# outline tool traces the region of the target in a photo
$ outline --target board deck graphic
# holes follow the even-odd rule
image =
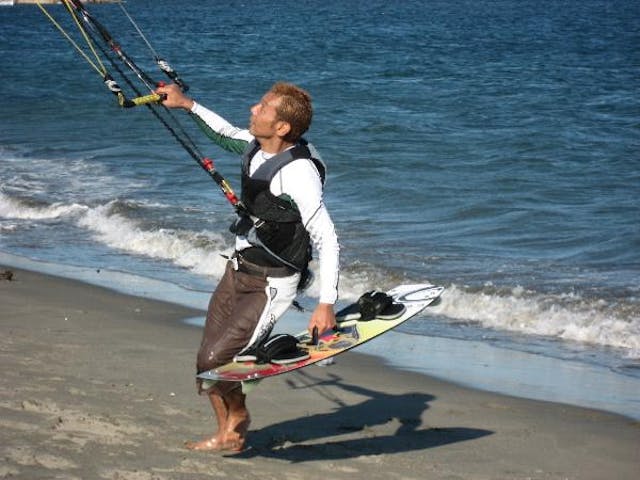
[[[306,331],[297,335],[301,348],[308,351],[309,357],[303,360],[287,364],[244,362],[234,362],[199,374],[198,378],[214,381],[244,381],[260,379],[293,371],[334,356],[358,346],[392,329],[416,315],[440,296],[445,287],[428,284],[414,284],[410,285],[401,285],[387,292],[395,302],[402,303],[406,308],[403,314],[398,318],[391,320],[376,319],[365,321],[348,322],[348,326],[340,326],[339,322],[337,331],[329,331],[319,337],[317,345],[312,345],[310,334]]]

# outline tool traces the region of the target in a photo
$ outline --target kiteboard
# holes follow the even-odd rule
[[[413,317],[438,299],[445,287],[428,284],[410,284],[396,287],[386,293],[394,303],[371,319],[358,312],[358,303],[350,305],[336,314],[337,330],[325,332],[316,339],[306,331],[295,335],[298,351],[303,354],[300,360],[282,362],[278,361],[265,362],[253,361],[235,361],[217,368],[198,374],[198,378],[211,381],[250,381],[287,373],[322,361],[359,346],[389,331]]]

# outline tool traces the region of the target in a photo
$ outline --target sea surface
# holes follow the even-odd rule
[[[372,288],[389,288],[399,283],[430,282],[447,287],[441,303],[401,327],[392,347],[401,350],[419,339],[441,339],[531,356],[548,362],[548,378],[562,365],[592,367],[632,387],[623,408],[603,406],[640,419],[640,2],[592,0],[578,2],[497,0],[417,1],[193,1],[131,0],[124,5],[155,51],[168,60],[190,86],[189,95],[241,127],[247,125],[251,107],[275,80],[293,81],[309,90],[315,100],[314,122],[307,137],[318,147],[329,167],[325,198],[341,242],[341,305]],[[233,248],[228,226],[235,215],[218,188],[146,107],[120,108],[95,71],[34,4],[0,8],[0,74],[3,100],[0,109],[0,249],[4,263],[123,274],[124,278],[163,282],[206,298],[224,270],[222,254]],[[89,9],[143,70],[162,81],[149,49],[118,4],[88,4]],[[235,188],[239,188],[239,159],[214,147],[184,112],[173,112],[183,129]],[[83,49],[86,45],[61,5],[46,7]],[[378,353],[392,360],[402,357],[393,349]],[[313,307],[314,286],[301,303]],[[429,365],[429,351],[412,360]],[[107,69],[118,79],[118,71],[106,62]],[[128,76],[146,94],[137,78]]]

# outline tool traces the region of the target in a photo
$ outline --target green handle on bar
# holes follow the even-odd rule
[[[143,96],[136,97],[132,99],[125,99],[121,104],[122,107],[128,108],[153,103],[159,103],[164,100],[163,95],[155,94],[151,94]]]

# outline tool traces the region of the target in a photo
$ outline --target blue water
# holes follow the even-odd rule
[[[290,80],[307,88],[314,97],[315,115],[309,138],[319,147],[330,168],[325,200],[336,224],[342,247],[341,299],[345,303],[370,288],[388,288],[400,282],[430,281],[447,287],[442,303],[400,329],[407,334],[473,341],[564,361],[602,367],[617,375],[640,380],[640,2],[617,1],[380,1],[186,2],[176,10],[168,0],[141,0],[125,4],[157,51],[167,58],[191,86],[190,94],[240,126],[247,123],[250,107],[275,80]],[[227,228],[234,214],[214,184],[144,108],[121,110],[93,71],[33,4],[0,8],[0,71],[4,99],[0,114],[0,251],[43,262],[125,272],[207,293],[223,271],[220,255],[233,245]],[[117,4],[88,6],[139,65],[159,79],[149,52]],[[239,184],[237,158],[214,148],[182,112],[176,113],[186,130],[236,188]],[[60,5],[48,8],[57,18],[66,20]]]

